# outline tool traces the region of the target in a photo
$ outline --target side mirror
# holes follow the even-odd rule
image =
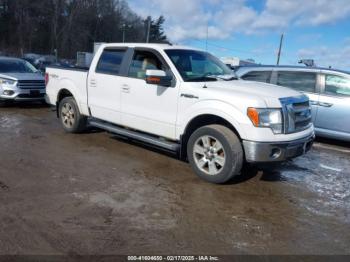
[[[157,85],[159,86],[170,87],[172,83],[173,77],[166,74],[166,72],[162,70],[146,70],[146,83],[149,84]]]

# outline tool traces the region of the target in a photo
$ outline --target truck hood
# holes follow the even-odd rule
[[[13,80],[44,80],[44,76],[43,76],[39,73],[0,73],[0,77],[1,77]]]
[[[230,100],[230,97],[234,96],[236,97],[249,98],[259,100],[263,100],[268,107],[280,107],[281,105],[279,99],[289,97],[300,97],[302,94],[289,88],[279,86],[265,83],[249,81],[239,80],[234,80],[232,81],[226,81],[206,82],[207,90],[210,92],[220,93],[224,93],[226,100]],[[202,87],[204,84],[202,82]]]

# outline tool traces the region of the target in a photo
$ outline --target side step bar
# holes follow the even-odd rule
[[[158,147],[166,149],[170,151],[179,152],[180,148],[180,144],[173,142],[164,140],[157,137],[139,132],[126,129],[106,122],[94,119],[90,119],[89,122],[90,125],[116,134],[130,138],[150,144],[151,144]]]

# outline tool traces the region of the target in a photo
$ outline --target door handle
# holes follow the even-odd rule
[[[126,93],[130,93],[130,87],[127,85],[123,85],[122,88],[122,92]]]
[[[312,100],[310,100],[310,104],[313,105],[318,105],[320,104],[316,101]]]
[[[334,105],[332,103],[320,102],[319,101],[319,105],[323,107],[331,107]]]
[[[90,81],[90,85],[94,87],[95,85],[96,87],[97,83],[95,79],[91,79]]]

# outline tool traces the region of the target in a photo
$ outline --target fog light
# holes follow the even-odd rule
[[[271,150],[271,155],[269,156],[273,159],[276,159],[280,157],[282,152],[281,153],[281,149],[277,148],[275,148]]]
[[[5,95],[9,96],[14,94],[14,91],[10,90],[6,90],[2,93]]]

